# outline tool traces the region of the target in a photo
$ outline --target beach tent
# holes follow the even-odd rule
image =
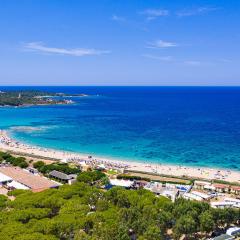
[[[0,185],[2,185],[12,181],[13,179],[10,177],[2,173],[0,173]]]
[[[9,187],[11,187],[15,189],[29,190],[30,188],[16,181],[13,181],[9,183],[6,185]]]

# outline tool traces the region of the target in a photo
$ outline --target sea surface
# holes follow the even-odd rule
[[[122,160],[184,165],[191,166],[202,166],[235,169],[240,171],[240,88],[236,87],[0,87],[1,90],[37,89],[51,92],[78,93],[84,93],[90,95],[86,97],[79,97],[69,98],[76,102],[72,105],[38,106],[14,108],[10,107],[0,107],[0,128],[10,130],[11,135],[15,138],[26,143],[51,148],[88,154],[95,156],[114,158]]]

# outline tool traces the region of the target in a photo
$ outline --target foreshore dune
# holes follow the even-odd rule
[[[99,157],[90,157],[86,155],[82,154],[68,152],[34,146],[25,144],[17,141],[13,139],[8,135],[7,131],[0,130],[0,150],[5,151],[9,151],[13,153],[26,155],[29,156],[40,157],[52,160],[65,161],[69,159],[84,161],[87,163],[94,162],[98,164],[105,164],[106,166],[114,168],[114,167],[121,168],[128,170],[150,173],[162,175],[170,175],[180,177],[186,176],[184,177],[198,178],[212,180],[221,180],[231,182],[240,183],[240,172],[226,169],[220,169],[200,167],[193,167],[170,165],[149,163],[126,161],[116,160],[103,158]]]

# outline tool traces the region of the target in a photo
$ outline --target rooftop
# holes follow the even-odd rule
[[[212,197],[207,194],[200,192],[196,191],[192,191],[191,193],[204,199],[210,199],[208,198]]]
[[[233,227],[229,228],[226,232],[226,234],[231,235],[229,236],[233,236],[240,233],[240,228],[238,227]]]
[[[195,185],[199,185],[203,186],[207,185],[211,185],[211,183],[206,181],[202,181],[196,180],[194,182]]]
[[[6,174],[0,173],[0,183],[8,182],[12,180],[12,178],[9,178],[11,177],[4,175]]]
[[[110,179],[110,184],[114,186],[119,186],[129,188],[134,184],[134,182],[129,180],[124,180],[114,179]]]
[[[223,234],[217,237],[213,238],[213,240],[230,240],[235,239],[233,237],[226,234]]]
[[[29,187],[26,186],[18,182],[14,181],[11,182],[7,184],[9,186],[7,187],[12,187],[16,189],[29,190]]]
[[[49,175],[53,177],[55,177],[62,180],[68,180],[72,179],[72,177],[64,173],[54,170],[50,172]]]
[[[216,183],[212,185],[216,188],[223,188],[226,189],[224,188],[229,188],[230,186],[226,184],[222,184]]]
[[[229,202],[221,201],[223,202],[218,201],[220,202],[211,202],[211,206],[213,207],[224,206],[222,207],[227,206],[233,206],[233,203]]]
[[[240,191],[240,186],[231,186],[231,189],[236,191]]]
[[[201,201],[203,200],[203,198],[194,194],[190,193],[184,193],[183,196],[183,198],[192,200]]]
[[[224,200],[225,202],[229,202],[240,203],[240,199],[232,198],[226,197],[228,198],[224,198]]]
[[[16,181],[28,187],[34,191],[41,191],[45,189],[52,188],[59,186],[60,185],[44,177],[38,176],[32,174],[27,171],[17,167],[13,167],[9,166],[11,167],[0,167],[0,173],[4,174]]]

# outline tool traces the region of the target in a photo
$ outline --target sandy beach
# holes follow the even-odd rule
[[[0,150],[5,151],[9,151],[13,153],[20,154],[37,157],[40,157],[52,160],[56,160],[65,162],[71,160],[82,162],[99,164],[103,164],[109,168],[123,168],[127,170],[137,171],[162,175],[169,175],[181,177],[183,176],[195,178],[199,178],[212,180],[214,179],[240,183],[240,172],[226,169],[219,169],[200,167],[196,167],[180,166],[160,164],[147,163],[139,162],[125,161],[109,159],[81,154],[62,151],[24,144],[13,139],[8,135],[7,131],[0,130]]]

